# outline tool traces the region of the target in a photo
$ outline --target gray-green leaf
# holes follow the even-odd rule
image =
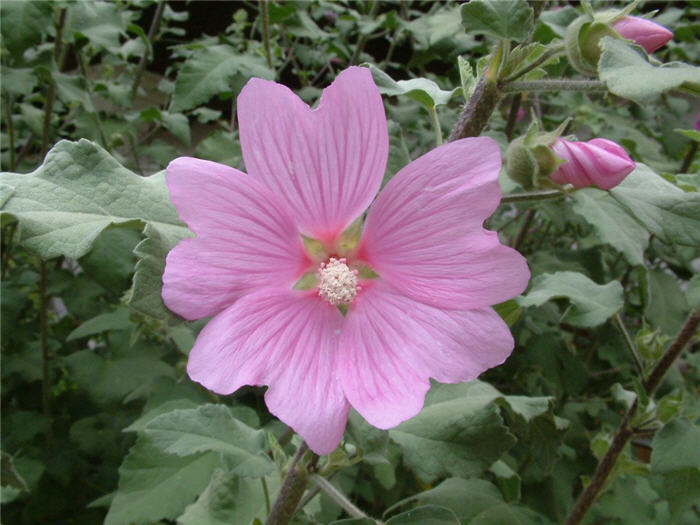
[[[471,0],[461,6],[462,21],[467,31],[472,31],[476,33],[483,33],[501,39],[524,40],[532,27],[534,17],[532,9],[525,0]]]
[[[609,37],[604,37],[600,44],[602,52],[598,65],[599,78],[606,83],[609,90],[616,95],[633,100],[641,104],[646,103],[660,94],[671,89],[683,88],[700,95],[700,68],[680,62],[672,62],[658,66],[650,63],[649,58],[642,49],[615,38]]]
[[[516,300],[523,306],[539,306],[554,298],[566,298],[572,303],[563,316],[561,320],[576,326],[591,327],[600,325],[622,308],[623,304],[623,290],[619,282],[613,281],[604,285],[599,285],[581,273],[568,271],[541,275],[533,279],[530,291]]]
[[[424,78],[417,78],[406,80],[395,81],[386,73],[377,67],[370,65],[369,67],[380,93],[392,96],[401,95],[405,95],[421,104],[428,109],[432,109],[439,105],[447,104],[452,96],[459,88],[451,90],[442,90],[434,81]]]

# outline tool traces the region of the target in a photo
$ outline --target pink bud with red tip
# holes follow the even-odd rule
[[[647,53],[651,53],[663,46],[672,39],[673,33],[668,29],[656,23],[644,18],[632,16],[625,16],[616,21],[612,26],[614,30],[624,38],[631,40],[645,49]]]
[[[578,188],[595,185],[602,189],[609,189],[617,185],[634,169],[636,165],[621,146],[607,139],[597,138],[586,142],[577,142],[558,139],[550,146],[556,155],[566,161],[551,176],[552,180],[560,184],[570,184]]]

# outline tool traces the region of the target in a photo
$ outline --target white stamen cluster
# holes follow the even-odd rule
[[[346,258],[332,258],[326,263],[321,263],[319,270],[319,283],[318,294],[332,305],[336,306],[341,303],[350,303],[357,294],[358,289],[357,278],[358,271],[350,269],[346,263]]]

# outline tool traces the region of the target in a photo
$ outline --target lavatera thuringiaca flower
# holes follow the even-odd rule
[[[237,101],[241,145],[247,174],[217,163],[183,157],[175,160],[167,167],[167,185],[179,216],[196,235],[180,242],[167,256],[162,297],[170,309],[188,320],[214,316],[200,333],[190,353],[187,370],[190,377],[216,393],[229,394],[246,385],[269,385],[265,398],[269,411],[300,434],[316,454],[331,453],[342,438],[350,405],[375,427],[390,428],[420,412],[431,378],[441,382],[466,382],[506,360],[515,345],[507,326],[491,306],[523,292],[530,275],[525,261],[515,250],[501,245],[496,233],[483,229],[483,222],[496,208],[502,195],[497,180],[501,159],[498,145],[490,138],[468,138],[438,147],[403,168],[374,199],[383,179],[388,153],[387,125],[381,97],[368,69],[353,66],[339,74],[313,110],[283,85],[255,78],[246,84]]]

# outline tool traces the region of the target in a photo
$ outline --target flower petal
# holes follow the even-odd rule
[[[479,137],[458,140],[435,149],[403,168],[387,185],[369,211],[358,255],[384,278],[410,297],[436,306],[463,309],[483,307],[501,302],[522,292],[527,285],[529,274],[525,259],[515,251],[500,244],[497,234],[483,229],[481,224],[497,207],[502,195],[497,180],[501,162],[499,147],[492,139]]]
[[[250,80],[238,98],[238,114],[242,151],[248,173],[261,179],[274,191],[287,200],[303,232],[317,239],[330,242],[367,208],[379,188],[384,174],[388,153],[388,137],[386,120],[381,97],[368,69],[351,67],[341,73],[323,93],[318,107],[312,110],[286,86],[255,78]]]
[[[415,415],[421,410],[431,377],[442,382],[460,382],[474,379],[487,369],[500,364],[510,355],[514,343],[508,327],[491,308],[468,310],[442,310],[411,299],[384,282],[380,281],[370,285],[349,307],[340,342],[339,373],[345,394],[351,404],[369,423],[380,428],[390,428]]]
[[[254,178],[224,165],[192,158],[182,157],[171,162],[167,169],[166,178],[172,201],[180,217],[195,233],[197,237],[183,240],[168,254],[163,280],[163,299],[168,308],[187,319],[196,319],[214,314],[229,306],[242,295],[261,286],[291,287],[303,272],[308,263],[299,233],[285,204]]]
[[[230,394],[244,385],[270,385],[265,397],[269,410],[303,437],[311,449],[318,454],[330,453],[336,447],[343,435],[349,407],[336,376],[336,361],[342,317],[336,308],[331,307],[314,294],[270,289],[264,289],[247,295],[212,319],[200,333],[190,353],[187,369],[189,376],[209,389],[222,394]]]

